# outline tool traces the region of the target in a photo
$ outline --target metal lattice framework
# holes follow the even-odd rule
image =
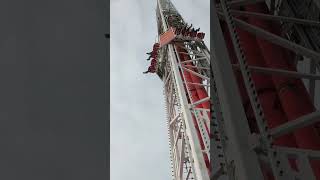
[[[294,9],[289,4],[293,1],[271,1],[245,0],[231,1],[221,0],[217,3],[213,2],[215,7],[212,11],[211,21],[214,33],[212,37],[214,57],[211,62],[215,78],[217,89],[222,107],[223,114],[231,114],[223,116],[223,121],[218,121],[220,124],[225,126],[224,131],[227,135],[230,146],[225,146],[227,164],[233,164],[234,172],[224,169],[230,179],[281,179],[285,180],[290,179],[317,179],[312,169],[312,161],[319,159],[320,151],[297,147],[288,147],[279,145],[275,145],[275,139],[288,134],[297,134],[296,138],[303,133],[298,134],[301,129],[316,123],[320,120],[319,111],[315,110],[309,113],[275,127],[270,128],[264,114],[265,114],[260,101],[261,97],[258,93],[256,86],[259,82],[254,82],[252,73],[262,73],[272,77],[279,76],[295,79],[309,79],[309,93],[313,103],[315,91],[315,82],[320,76],[316,74],[316,65],[319,61],[319,53],[316,47],[309,44],[316,44],[306,37],[308,33],[302,31],[301,29],[315,33],[319,24],[318,20],[299,18],[295,16],[282,16],[282,11],[289,11],[293,15]],[[246,55],[239,33],[242,29],[256,37],[272,43],[278,46],[292,51],[303,57],[305,63],[310,64],[310,72],[298,72],[285,69],[281,69],[253,66],[248,63],[246,59]],[[247,122],[235,123],[239,118],[246,119],[240,98],[234,97],[239,95],[236,85],[236,79],[231,75],[233,70],[240,71],[250,102],[259,133],[251,133],[247,127],[243,128]],[[251,24],[243,20],[243,17],[254,19],[260,19],[272,21],[284,25],[289,25],[294,27],[294,32],[282,33],[282,36],[270,32],[260,26]],[[244,8],[258,3],[266,3],[271,13],[269,14],[254,12]],[[232,64],[230,58],[230,53],[228,52],[226,39],[224,37],[226,32],[229,34],[236,58],[238,60],[237,64]],[[289,158],[294,159],[298,170],[293,168],[290,164]],[[234,136],[241,136],[242,143],[231,145],[237,141]],[[236,148],[238,152],[229,152],[230,147]],[[296,41],[298,38],[300,44],[292,41],[294,36]],[[313,162],[316,170],[320,166]],[[267,176],[266,169],[268,169],[271,175]],[[312,41],[316,41],[320,38],[316,37]],[[225,75],[230,73],[230,78]],[[250,143],[244,142],[251,139]],[[221,23],[225,23],[223,29]],[[213,179],[219,179],[218,175]],[[235,98],[230,99],[231,95]],[[213,162],[216,160],[213,156]],[[248,153],[252,154],[247,157]]]
[[[209,148],[210,150],[210,141],[208,129],[205,128],[210,126],[210,109],[202,108],[198,108],[197,105],[210,100],[210,96],[199,99],[195,102],[191,95],[189,86],[200,86],[210,93],[210,68],[209,64],[210,56],[208,50],[202,41],[187,40],[182,37],[160,49],[160,53],[159,61],[161,64],[158,71],[163,72],[164,89],[167,113],[168,115],[168,124],[171,152],[173,179],[182,179],[186,180],[190,179],[209,180],[209,173],[204,156],[210,157]],[[169,27],[169,22],[173,26],[177,26],[185,24],[182,18],[170,1],[163,0],[159,0],[157,13],[158,17],[158,21],[159,35],[167,31]],[[187,72],[202,79],[202,83],[189,82],[185,76]],[[171,23],[167,20],[169,16],[175,16],[177,20]],[[186,60],[181,60],[182,55],[186,55],[190,58]],[[204,143],[205,148],[202,148],[200,141]],[[200,132],[200,138],[197,134],[197,128]]]
[[[159,49],[157,73],[163,81],[167,115],[168,131],[170,141],[173,178],[177,180],[186,180],[190,179],[205,180],[213,179],[224,180],[274,179],[279,180],[315,180],[319,178],[320,168],[319,162],[320,154],[319,139],[305,130],[313,132],[320,119],[320,113],[314,104],[317,93],[315,89],[320,76],[316,69],[320,70],[320,50],[319,25],[320,3],[315,0],[310,0],[302,3],[297,0],[220,0],[210,2],[215,6],[211,10],[211,43],[211,54],[202,40],[177,36],[173,41]],[[262,48],[261,53],[268,59],[268,48],[273,49],[272,45],[282,48],[281,52],[291,51],[292,63],[299,68],[278,68],[269,64],[264,66],[251,60],[259,56],[251,53],[247,41],[255,37]],[[296,103],[288,97],[293,97],[292,93],[301,80],[308,89],[307,96],[303,97],[311,100],[313,109],[300,113],[290,112],[290,107],[285,109],[279,114],[277,110],[269,109],[270,105],[266,105],[269,101],[263,94],[268,91],[276,94],[277,106],[290,106],[285,100]],[[169,0],[158,0],[157,8],[158,28],[159,35],[165,34],[172,27],[177,27],[185,24],[184,20]],[[263,74],[264,79],[268,79],[275,88],[271,90],[262,86],[257,77]],[[262,23],[266,21],[279,25],[281,32],[277,33],[272,32]],[[256,5],[265,4],[268,9],[267,13],[254,11]],[[308,71],[299,71],[300,63],[308,65]],[[295,147],[291,147],[284,143],[294,138]],[[211,107],[203,105],[211,99]],[[309,11],[304,10],[309,7],[313,8]],[[310,141],[305,137],[312,137]],[[175,17],[171,21],[169,17]]]

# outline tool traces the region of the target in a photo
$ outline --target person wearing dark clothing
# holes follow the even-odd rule
[[[186,22],[183,27],[186,28],[188,27],[188,24]]]
[[[181,34],[184,35],[187,30],[188,24],[184,24],[182,27]]]
[[[181,33],[184,37],[185,34],[185,30],[186,31],[184,27],[181,31]]]
[[[156,69],[155,68],[154,66],[149,66],[148,70],[142,73],[144,74],[148,73],[151,72],[149,73],[154,73]]]
[[[177,27],[176,31],[176,35],[179,35],[181,32],[182,27],[181,29],[181,27]]]
[[[145,54],[148,54],[150,56],[146,59],[149,60],[150,60],[154,53],[153,51],[150,52]]]
[[[185,29],[184,36],[188,36],[189,32],[189,28],[187,24],[185,27]]]
[[[158,50],[160,46],[159,43],[155,43],[157,44],[154,44],[153,49],[153,51],[157,51]]]
[[[190,26],[187,31],[186,34],[186,36],[191,36],[193,27],[191,30],[190,27],[192,26]]]
[[[187,26],[187,31],[191,31],[190,30],[192,26],[192,23],[188,28]]]
[[[191,36],[195,33],[195,29],[193,27],[190,32]]]
[[[150,55],[149,56],[147,60],[150,60],[152,58],[150,57],[155,58],[157,56],[157,52],[159,48],[160,44],[159,46],[159,43],[155,43],[157,44],[154,44],[153,49],[154,50],[146,54]]]
[[[152,50],[151,52],[145,54],[149,55],[148,59],[146,60],[150,60],[152,54]]]
[[[152,59],[151,61],[151,65],[154,66],[155,66],[157,62],[156,59]]]
[[[178,35],[182,34],[182,27],[180,27],[178,33]]]
[[[178,26],[175,30],[175,34],[178,35],[179,33],[179,28]]]
[[[197,37],[200,39],[204,39],[205,33],[201,33],[203,32],[199,33],[198,32]]]
[[[195,38],[197,33],[194,28],[192,28],[191,35],[189,35],[193,38]]]
[[[201,35],[201,33],[197,33],[196,37],[200,39]]]
[[[187,35],[185,36],[191,36],[192,31],[190,29],[188,32],[187,30]]]
[[[156,49],[154,52],[153,50],[153,53],[149,56],[152,58],[156,59],[158,55],[158,53]]]
[[[174,34],[177,34],[177,28],[174,29]]]

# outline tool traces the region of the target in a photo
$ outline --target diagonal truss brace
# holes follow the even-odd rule
[[[248,67],[252,72],[256,72],[265,74],[278,75],[285,76],[293,78],[302,78],[314,80],[320,80],[320,75],[312,74],[303,73],[292,71],[285,70],[281,69],[268,68],[264,67],[252,66],[248,66]],[[232,66],[238,70],[241,70],[238,68],[240,68],[238,64],[233,64]]]
[[[270,134],[274,137],[278,137],[285,134],[289,133],[299,128],[302,128],[320,121],[320,111],[316,111],[316,112],[311,113],[303,116],[297,119],[286,123],[270,130]]]
[[[239,15],[249,17],[255,17],[263,19],[275,21],[280,22],[278,21],[293,23],[300,24],[304,25],[315,26],[319,27],[320,26],[320,22],[318,21],[303,19],[296,18],[290,17],[281,16],[277,15],[272,15],[260,13],[244,11],[235,10],[231,10],[231,13],[234,15]]]
[[[260,28],[250,24],[238,19],[234,18],[234,20],[235,24],[244,30],[245,30],[254,34],[259,37],[271,42],[275,44],[298,53],[306,56],[317,61],[318,62],[320,62],[320,53],[314,51],[302,46],[292,42],[272,33],[266,31]],[[225,20],[223,13],[219,12],[219,17],[223,20]]]

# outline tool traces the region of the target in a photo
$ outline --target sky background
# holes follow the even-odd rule
[[[111,64],[110,73],[110,97],[111,105],[110,109],[111,117],[110,129],[111,139],[110,146],[111,180],[125,180],[129,179],[140,180],[164,180],[171,179],[171,174],[169,154],[169,147],[166,123],[166,115],[164,107],[164,103],[163,88],[161,80],[154,74],[149,74],[145,75],[141,73],[147,70],[150,62],[146,60],[147,56],[145,53],[151,51],[157,36],[156,10],[156,0],[111,0],[110,5],[111,12],[110,23],[110,49]],[[171,0],[186,22],[192,23],[194,27],[200,27],[202,31],[206,33],[205,42],[209,48],[209,33],[210,27],[209,18],[209,0]]]

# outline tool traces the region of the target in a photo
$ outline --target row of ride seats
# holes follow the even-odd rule
[[[171,25],[169,26],[176,27],[175,29],[175,33],[176,35],[180,35],[181,34],[182,36],[194,38],[198,38],[202,40],[204,39],[205,33],[201,32],[198,33],[198,32],[200,29],[200,28],[196,30],[192,29],[191,31],[191,29],[187,29],[188,24],[184,27],[177,27],[172,24],[172,22],[174,22],[178,20],[180,16],[178,15],[177,15],[171,14],[173,15],[169,15],[167,19],[169,24]],[[191,25],[189,28],[190,28],[193,26]]]
[[[187,37],[195,38],[199,38],[199,39],[203,40],[205,36],[205,33],[201,32],[198,33],[197,31],[193,30],[189,30],[178,28],[177,27],[174,31],[175,34],[177,35],[181,35]]]
[[[155,43],[153,46],[153,49],[151,53],[152,60],[151,61],[151,65],[149,66],[147,71],[143,73],[154,73],[156,72],[156,68],[157,60],[156,60],[158,56],[158,51],[160,47],[160,44],[159,43]]]

